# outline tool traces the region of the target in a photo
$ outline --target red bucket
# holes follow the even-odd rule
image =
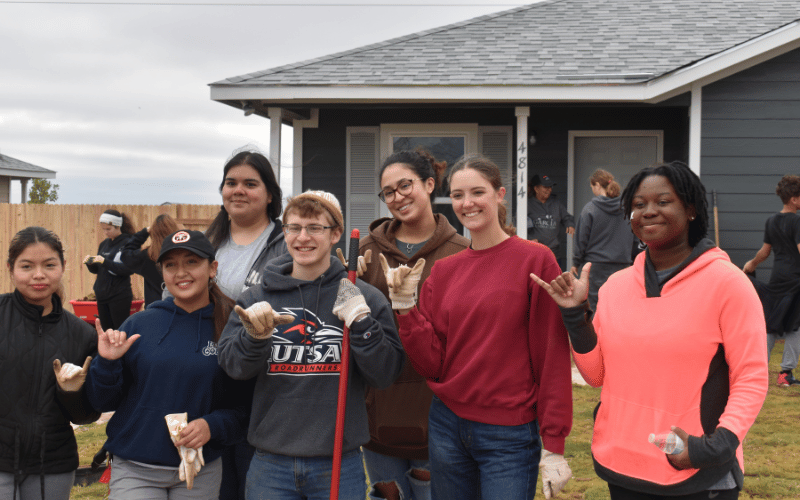
[[[70,300],[70,304],[72,305],[74,313],[77,317],[94,326],[97,315],[97,305],[96,301],[86,301]],[[144,300],[133,300],[131,304],[131,315],[137,312],[143,307]]]

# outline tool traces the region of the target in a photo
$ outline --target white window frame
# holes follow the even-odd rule
[[[463,137],[465,141],[465,154],[473,154],[479,152],[479,128],[477,123],[402,123],[380,124],[380,158],[386,158],[392,153],[393,137],[429,137],[433,136],[444,137]],[[380,217],[387,217],[391,216],[385,203],[380,203]],[[450,197],[437,197],[433,203],[444,204],[450,203]]]

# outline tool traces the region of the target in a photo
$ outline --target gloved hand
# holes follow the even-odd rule
[[[180,446],[178,449],[181,460],[179,467],[179,480],[187,482],[187,489],[192,490],[194,477],[199,473],[201,467],[205,465],[202,450],[202,446],[197,449]],[[171,440],[175,443],[179,440],[181,432],[187,425],[188,414],[184,413],[169,414],[164,417],[167,424],[169,433]]]
[[[572,472],[567,462],[562,455],[553,453],[543,449],[539,465],[543,483],[543,494],[547,500],[555,497],[561,490],[572,476]]]
[[[78,366],[67,362],[63,366],[58,358],[53,361],[53,366],[57,382],[60,388],[66,392],[75,392],[79,391],[84,383],[92,358],[90,355],[85,360],[83,367]]]
[[[359,255],[357,261],[357,277],[361,277],[365,273],[367,269],[367,264],[371,263],[372,250],[368,249],[363,256]],[[336,248],[336,252],[337,256],[344,266],[349,269],[348,267],[348,263],[344,256],[342,251],[340,248]]]
[[[379,257],[389,290],[389,296],[392,302],[392,308],[396,310],[412,309],[416,303],[416,299],[417,289],[425,263],[425,259],[419,258],[412,269],[405,265],[401,265],[396,268],[390,268],[384,255],[381,253]]]
[[[349,329],[353,322],[361,319],[370,313],[371,311],[358,287],[346,278],[342,278],[333,309],[333,313],[337,315],[344,322]]]
[[[269,303],[262,301],[254,304],[245,309],[238,305],[233,308],[239,316],[248,334],[252,337],[258,339],[265,339],[270,338],[276,326],[291,323],[295,318],[290,315],[279,315],[274,311]]]

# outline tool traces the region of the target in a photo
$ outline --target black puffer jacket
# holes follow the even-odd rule
[[[42,318],[43,308],[26,302],[18,291],[0,295],[0,407],[0,471],[16,475],[66,473],[77,469],[79,462],[77,445],[70,423],[90,423],[100,416],[90,406],[83,390],[72,393],[63,392],[57,385],[53,368],[54,359],[82,366],[87,356],[95,356],[97,349],[97,334],[93,328],[62,308],[60,299],[53,295],[53,312]]]

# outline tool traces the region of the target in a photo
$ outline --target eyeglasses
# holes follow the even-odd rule
[[[298,224],[286,224],[282,226],[285,234],[292,235],[299,235],[304,228],[309,235],[315,236],[323,234],[326,229],[332,229],[338,226],[325,226],[317,224],[312,224],[307,226],[303,226]]]
[[[405,196],[409,195],[413,190],[413,181],[422,179],[404,179],[400,181],[395,189],[384,189],[377,195],[384,203],[388,203],[393,201],[395,197],[396,193]]]

